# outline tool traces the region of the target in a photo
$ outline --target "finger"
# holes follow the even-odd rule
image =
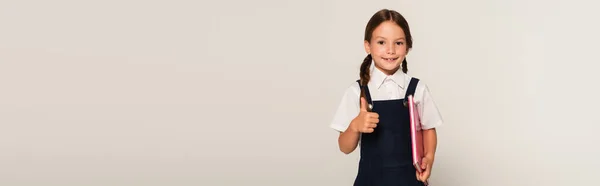
[[[367,119],[365,122],[365,126],[368,126],[372,124],[378,124],[379,120],[378,122],[378,119]]]
[[[379,115],[377,113],[373,112],[371,113],[369,113],[369,118],[371,118],[378,119],[379,117]]]
[[[426,171],[422,173],[421,178],[421,180],[425,181],[429,178],[430,174],[430,173],[427,169]]]
[[[374,129],[370,128],[366,128],[365,130],[364,128],[364,133],[370,133],[374,132]]]
[[[362,98],[361,96],[360,101],[361,99],[360,110],[362,111],[366,111],[364,112],[368,111],[367,108],[368,108],[368,104],[363,96]]]
[[[371,128],[372,129],[377,127],[377,124],[370,124],[369,123],[368,128]]]
[[[379,118],[373,117],[367,117],[366,120],[368,123],[379,123],[380,122]]]
[[[431,163],[428,163],[427,166],[424,176],[424,180],[426,181],[431,175],[432,165]]]
[[[425,169],[421,172],[420,177],[421,175],[421,180],[425,181],[429,178],[431,171],[430,169]]]

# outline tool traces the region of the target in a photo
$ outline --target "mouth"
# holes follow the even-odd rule
[[[394,58],[382,58],[383,60],[389,62],[393,62],[399,59],[398,58],[398,57]]]

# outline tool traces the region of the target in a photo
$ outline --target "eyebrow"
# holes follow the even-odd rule
[[[399,38],[395,40],[405,40],[405,38],[403,37]],[[381,38],[386,39],[386,38],[381,36],[377,36],[377,38]]]

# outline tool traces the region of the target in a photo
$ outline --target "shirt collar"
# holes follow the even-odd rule
[[[371,62],[370,71],[370,79],[371,83],[379,89],[384,82],[388,79],[392,80],[392,82],[402,88],[406,87],[405,86],[405,82],[404,80],[405,78],[405,74],[400,70],[397,71],[393,74],[388,76],[380,70],[375,67],[374,62],[374,61]]]

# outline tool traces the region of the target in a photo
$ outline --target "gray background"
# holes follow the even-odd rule
[[[466,0],[450,1],[307,1],[260,0],[256,1],[137,1],[133,0],[77,1],[5,1],[0,1],[0,185],[22,186],[37,185],[332,185],[351,185],[356,172],[358,153],[343,155],[337,148],[337,133],[328,126],[345,88],[358,78],[359,65],[365,55],[362,42],[364,28],[370,16],[382,7],[398,10],[408,19],[414,36],[414,48],[408,56],[410,74],[427,82],[447,123],[439,131],[439,148],[431,181],[433,186],[600,185],[598,140],[598,108],[600,89],[592,80],[599,80],[597,51],[600,13],[594,11],[599,4],[592,1],[543,1],[539,0],[485,1]]]

